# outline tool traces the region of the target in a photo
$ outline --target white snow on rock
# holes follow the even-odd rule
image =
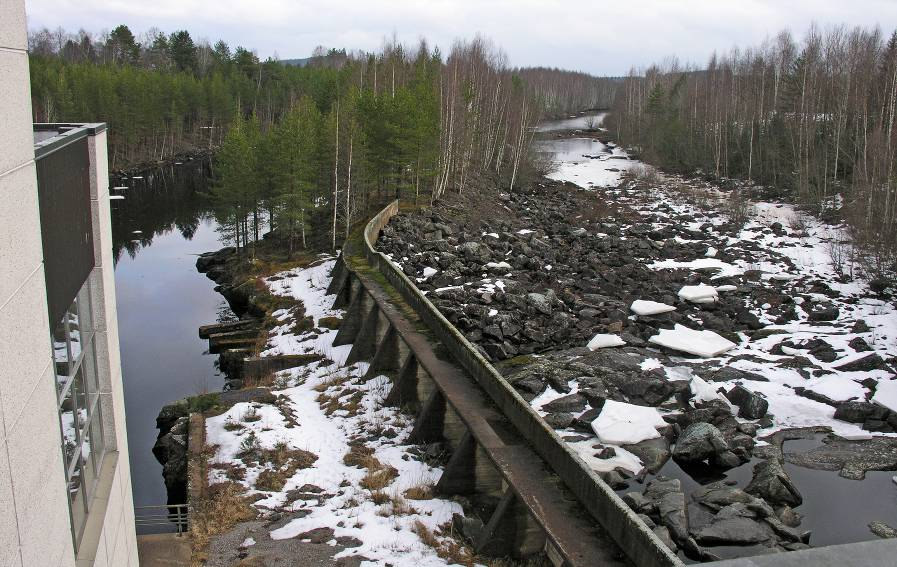
[[[511,265],[503,260],[502,262],[490,262],[485,265],[489,268],[511,270]]]
[[[623,346],[627,343],[617,335],[613,334],[597,334],[591,339],[587,345],[588,348],[593,351],[603,348]]]
[[[849,378],[835,374],[821,376],[812,378],[800,385],[805,388],[822,395],[834,401],[864,400],[866,390],[862,385]]]
[[[649,342],[668,348],[706,358],[718,356],[723,353],[736,347],[736,344],[709,330],[693,330],[677,323],[673,330],[661,329],[657,335],[650,337]]]
[[[659,302],[644,300],[636,300],[631,304],[631,309],[636,315],[645,316],[660,314],[675,311],[676,307]]]
[[[717,249],[713,247],[709,247],[704,255],[711,258],[716,256],[718,252],[718,250]]]
[[[735,291],[738,289],[737,286],[733,285],[721,285],[719,286],[714,286],[718,293],[719,292],[726,292]]]
[[[593,430],[602,442],[616,445],[633,444],[646,440],[661,437],[657,429],[667,425],[656,408],[636,405],[607,399],[600,414],[591,424]]]
[[[694,286],[683,286],[678,293],[678,295],[681,299],[695,303],[712,303],[718,299],[718,293],[715,287],[703,284],[701,284]]]
[[[876,392],[872,398],[873,402],[887,408],[892,411],[897,412],[897,380],[883,380],[879,380],[876,390]]]
[[[438,273],[438,270],[434,268],[430,267],[425,267],[423,270],[423,278],[426,279]]]
[[[709,258],[705,257],[689,261],[663,260],[654,262],[646,267],[653,269],[703,269],[714,268],[720,270],[713,277],[715,278],[736,276],[744,273],[743,269],[715,258]]]
[[[245,548],[250,547],[256,544],[256,543],[255,539],[251,537],[247,537],[241,544],[240,547]]]

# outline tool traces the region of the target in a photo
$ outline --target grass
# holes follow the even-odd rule
[[[210,539],[215,535],[225,532],[237,524],[255,518],[256,514],[246,501],[242,486],[234,482],[226,482],[210,485],[201,499],[193,503],[190,520],[190,531],[193,550],[191,560],[191,566],[198,567],[204,564],[207,559],[207,549]]]
[[[437,555],[449,564],[456,564],[471,567],[476,564],[476,559],[475,555],[469,547],[459,542],[450,536],[451,529],[450,524],[443,526],[435,533],[418,520],[414,522],[412,529],[426,546],[433,548]]]
[[[254,406],[250,406],[241,416],[241,421],[248,423],[260,421],[261,416],[258,412]]]
[[[372,455],[366,459],[364,467],[368,470],[360,482],[360,487],[373,491],[381,490],[388,486],[394,479],[398,477],[398,471],[394,467],[385,465]]]
[[[319,327],[332,330],[338,330],[342,322],[342,318],[333,316],[329,317],[324,317],[318,320],[318,325]]]
[[[214,408],[220,404],[220,397],[218,393],[207,393],[187,398],[189,412],[195,412],[202,413]]]
[[[419,484],[407,489],[404,494],[405,498],[412,500],[429,500],[434,498],[434,484]]]

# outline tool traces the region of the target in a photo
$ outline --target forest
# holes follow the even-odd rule
[[[680,64],[674,57],[644,69],[633,69],[617,93],[607,126],[619,142],[637,148],[645,160],[670,171],[685,173],[698,172],[717,179],[740,178],[764,187],[772,196],[803,204],[821,213],[844,204],[840,210],[851,227],[853,240],[867,252],[872,272],[880,274],[894,266],[897,250],[897,133],[894,128],[897,111],[897,32],[887,37],[877,29],[835,27],[821,30],[813,25],[798,44],[789,32],[783,32],[759,46],[712,55],[704,68]]]
[[[350,227],[375,205],[391,198],[433,202],[448,191],[461,193],[484,178],[508,189],[520,184],[535,168],[529,148],[534,124],[543,117],[611,104],[617,82],[555,69],[514,69],[504,53],[485,38],[454,42],[447,54],[423,41],[410,49],[391,38],[376,54],[319,48],[303,67],[270,60],[262,61],[246,48],[193,40],[187,30],[166,34],[153,29],[138,38],[124,25],[100,36],[41,30],[29,35],[34,121],[103,121],[108,123],[111,168],[162,160],[200,148],[214,149],[216,181],[212,197],[228,240],[243,250],[273,228],[288,241],[290,252],[305,246],[313,220],[319,230],[325,217],[330,244],[335,247]]]

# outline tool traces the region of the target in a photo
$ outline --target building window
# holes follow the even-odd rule
[[[74,541],[77,547],[83,532],[86,520],[98,482],[99,471],[105,452],[102,412],[100,400],[95,340],[95,327],[91,319],[90,278],[88,279],[53,331],[53,342],[58,408],[61,423],[63,460],[67,484]]]

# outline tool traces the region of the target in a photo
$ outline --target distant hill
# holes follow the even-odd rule
[[[308,58],[283,59],[281,59],[278,61],[283,64],[288,65],[302,67],[306,66],[312,58],[308,56]]]

